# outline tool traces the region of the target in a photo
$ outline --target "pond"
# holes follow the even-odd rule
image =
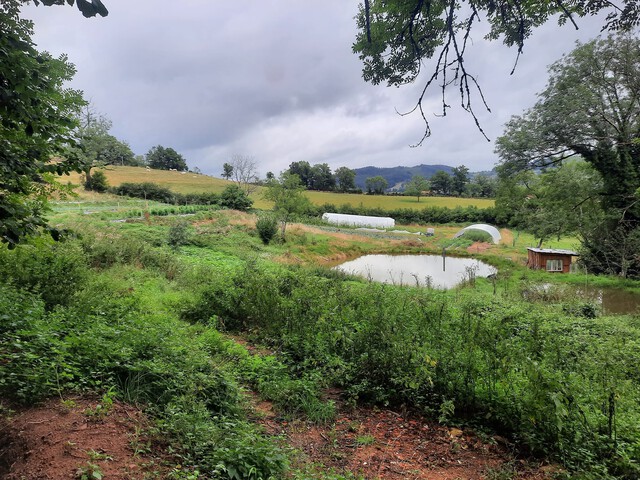
[[[602,309],[603,313],[615,315],[618,314],[635,314],[640,313],[640,295],[635,293],[620,289],[612,288],[584,287],[579,287],[575,289],[576,296],[587,301],[600,305]]]
[[[446,289],[451,288],[471,278],[486,277],[497,272],[496,268],[473,258],[445,257],[438,255],[365,255],[354,260],[346,262],[333,268],[352,274],[361,276],[373,281],[398,285],[428,286],[433,288]]]
[[[640,294],[631,292],[623,289],[612,287],[582,286],[559,284],[542,283],[525,287],[522,293],[524,298],[530,301],[534,301],[552,303],[561,303],[571,299],[583,302],[588,302],[600,306],[602,313],[609,315],[632,314],[640,314]]]

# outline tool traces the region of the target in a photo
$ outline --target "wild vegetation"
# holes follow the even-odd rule
[[[632,112],[631,120],[609,129],[588,105],[611,85],[581,82],[582,71],[594,72],[601,54],[607,59],[604,78],[626,80],[638,77],[624,68],[637,64],[616,54],[637,54],[638,42],[629,38],[591,42],[554,66],[551,83],[534,109],[513,121],[500,143],[505,172],[538,165],[522,165],[535,152],[544,161],[560,162],[568,151],[581,155],[601,176],[569,164],[535,178],[536,195],[530,196],[528,172],[504,185],[509,203],[481,210],[473,199],[470,206],[410,208],[418,203],[424,184],[415,179],[415,197],[381,204],[343,193],[354,202],[337,202],[338,197],[304,195],[298,172],[270,178],[262,192],[255,187],[252,159],[237,157],[223,173],[237,184],[219,183],[221,192],[188,195],[150,182],[118,182],[91,170],[119,158],[133,164],[127,145],[108,135],[109,123],[80,122],[84,102],[79,92],[63,88],[75,71],[65,58],[37,52],[31,42],[31,24],[19,19],[19,0],[9,0],[0,6],[1,143],[0,237],[10,248],[0,249],[0,412],[3,416],[43,399],[58,397],[65,406],[73,394],[94,394],[102,400],[84,415],[99,419],[109,415],[116,400],[140,406],[153,420],[153,432],[173,456],[166,460],[170,478],[208,479],[353,478],[358,472],[331,472],[322,465],[307,465],[281,439],[267,434],[251,417],[250,392],[272,403],[282,417],[321,424],[336,421],[336,404],[325,395],[330,388],[346,406],[372,405],[504,437],[519,453],[558,464],[557,477],[603,479],[640,478],[640,379],[638,375],[640,328],[637,315],[607,316],[596,305],[570,295],[549,295],[546,284],[587,280],[639,289],[636,281],[584,276],[557,278],[543,272],[530,273],[518,261],[517,238],[481,257],[499,268],[499,274],[487,280],[470,278],[454,291],[372,283],[325,268],[333,262],[368,252],[465,251],[478,236],[451,242],[445,222],[493,222],[499,215],[543,238],[579,233],[591,269],[632,278],[638,274],[638,166],[635,82],[612,88],[616,103],[603,109]],[[355,48],[367,62],[367,79],[398,84],[415,80],[422,57],[444,49],[432,83],[443,65],[462,65],[461,51],[447,61],[451,38],[470,29],[478,13],[474,9],[466,27],[447,27],[414,51],[415,39],[396,34],[408,18],[417,33],[447,12],[367,1],[358,18],[361,33]],[[427,239],[400,233],[363,233],[326,227],[313,217],[321,211],[392,215],[415,233],[426,224],[438,224],[438,235]],[[69,193],[53,176],[84,172],[84,187],[95,192],[112,184],[117,194],[81,213],[62,211],[47,222],[44,213],[50,195]],[[525,12],[508,21],[490,16],[493,36],[503,34],[520,48],[531,27],[545,22],[554,9],[526,4]],[[156,146],[147,155],[152,166],[170,171],[175,186],[191,189],[184,159],[172,149]],[[587,214],[568,226],[551,220],[568,194],[589,185],[600,202],[580,202]],[[462,194],[467,172],[460,166],[436,191]],[[326,164],[318,164],[305,186],[317,189],[331,184]],[[273,217],[248,215],[252,193],[274,209]],[[636,15],[626,10],[607,19],[612,29],[626,28]],[[76,2],[85,15],[108,13],[99,0]],[[102,477],[96,463],[80,464],[75,478]],[[456,72],[468,110],[469,81],[475,82],[462,68]],[[586,116],[577,123],[586,130],[574,130],[571,115],[556,115],[566,106]],[[557,189],[557,180],[567,177],[578,180],[576,189]],[[231,333],[262,347],[258,353],[233,340]],[[347,169],[338,185],[348,193],[353,175]],[[383,193],[385,183],[372,177],[370,193]],[[12,467],[0,449],[0,469]],[[569,11],[559,5],[565,20],[583,10]],[[576,142],[570,141],[558,132],[581,134]],[[364,434],[355,441],[365,445],[374,441]],[[291,228],[292,221],[303,219],[308,225]],[[600,251],[594,239],[608,238]],[[388,48],[393,54],[384,60],[379,54]],[[37,237],[42,226],[53,235]]]
[[[287,470],[295,477],[306,478],[291,453],[263,433],[246,418],[243,385],[272,401],[282,413],[319,422],[332,422],[335,408],[321,397],[324,388],[339,387],[346,401],[410,410],[444,422],[471,426],[504,435],[524,452],[561,463],[575,478],[627,478],[637,475],[639,396],[640,385],[634,373],[640,335],[635,317],[607,317],[571,298],[552,305],[539,303],[534,310],[521,296],[521,286],[540,277],[495,256],[483,257],[500,265],[500,276],[495,285],[484,279],[452,292],[368,283],[316,266],[318,260],[340,252],[422,250],[426,247],[353,236],[348,244],[329,233],[290,229],[286,243],[264,243],[252,217],[214,209],[189,218],[151,217],[114,224],[111,216],[64,216],[66,225],[82,236],[59,244],[40,237],[12,251],[4,250],[0,261],[1,295],[0,391],[3,398],[20,403],[75,392],[110,392],[116,398],[142,405],[156,418],[159,431],[178,449],[183,466],[205,478],[281,478]],[[223,336],[225,332],[237,333],[281,353],[277,356],[256,356]],[[302,258],[304,264],[287,266],[286,258]],[[430,247],[438,251],[444,238],[439,236]],[[496,251],[503,255],[512,250],[505,246]]]

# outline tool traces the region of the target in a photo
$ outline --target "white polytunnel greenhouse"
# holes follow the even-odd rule
[[[493,226],[486,224],[475,224],[464,228],[455,234],[453,238],[457,238],[463,235],[466,231],[471,230],[481,230],[486,232],[490,234],[492,238],[494,243],[499,243],[501,239],[501,235],[497,228]]]
[[[323,220],[331,224],[338,225],[364,227],[387,228],[393,228],[395,225],[395,219],[388,217],[381,217],[367,216],[332,213],[324,213],[322,217]]]

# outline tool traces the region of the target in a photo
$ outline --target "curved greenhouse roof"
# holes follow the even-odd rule
[[[395,222],[393,218],[387,217],[377,217],[345,214],[329,213],[324,213],[322,218],[329,223],[339,225],[343,225],[363,227],[391,228],[395,226]]]
[[[491,225],[485,224],[475,224],[464,228],[455,234],[453,238],[457,238],[463,235],[466,231],[471,230],[481,230],[486,232],[490,234],[492,238],[494,243],[499,243],[501,239],[501,235],[497,228]]]

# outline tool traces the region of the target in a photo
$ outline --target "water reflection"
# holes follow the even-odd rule
[[[640,294],[631,292],[621,289],[591,286],[580,286],[561,284],[542,283],[540,284],[528,285],[523,291],[523,297],[530,301],[534,301],[552,303],[561,303],[573,299],[584,302],[588,302],[597,305],[601,307],[602,313],[614,315],[623,314],[640,314]]]
[[[594,303],[601,305],[603,313],[608,314],[632,314],[640,312],[640,295],[628,291],[610,288],[580,287],[575,289],[576,295],[581,298]]]
[[[481,277],[486,277],[497,272],[495,268],[481,261],[470,258],[446,257],[446,259],[439,255],[366,255],[334,267],[347,273],[353,274],[367,278],[373,281],[398,285],[429,286],[435,288],[446,289],[451,288],[470,278]]]

